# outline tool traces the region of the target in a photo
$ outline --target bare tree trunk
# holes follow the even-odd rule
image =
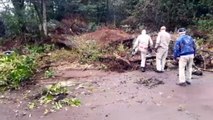
[[[40,33],[43,33],[43,30],[42,29],[44,28],[40,27],[41,25],[42,27],[42,15],[41,14],[40,3],[41,5],[40,1],[36,1],[32,0],[31,2],[32,2],[35,10],[38,17],[39,25],[39,27]]]
[[[46,7],[46,0],[42,0],[42,17],[43,15],[42,20],[43,18],[42,23],[43,21],[42,25],[43,31],[45,36],[47,36],[47,20]]]
[[[41,35],[47,36],[48,32],[47,34],[47,21],[46,6],[46,0],[33,0],[31,1],[33,4],[38,17],[40,23],[39,27],[40,29]]]

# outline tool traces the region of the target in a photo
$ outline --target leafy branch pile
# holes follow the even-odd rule
[[[83,41],[79,42],[79,48],[78,46],[77,51],[79,55],[80,61],[83,63],[85,63],[97,61],[99,60],[100,56],[104,55],[103,54],[101,50],[98,46],[96,42],[96,41],[89,40],[87,41]]]
[[[67,87],[60,85],[62,84],[57,83],[52,85],[51,85],[46,88],[43,90],[40,98],[38,98],[38,101],[40,105],[49,105],[47,104],[54,105],[51,107],[55,110],[58,110],[64,107],[65,106],[80,106],[81,103],[80,100],[79,100],[75,98],[68,98],[68,94],[69,92]],[[31,109],[32,109],[36,106],[35,103],[30,103],[28,107]]]
[[[32,45],[28,45],[25,47],[26,51],[27,52],[31,54],[35,54],[46,53],[55,49],[55,48],[54,44],[49,44],[51,45],[47,44],[39,45],[40,44],[36,44]]]
[[[36,63],[35,62],[34,57],[29,56],[25,55],[21,55],[14,53],[10,55],[1,55],[0,58],[0,87],[6,89],[14,88],[18,88],[23,81],[27,80],[31,77],[32,77],[36,67]]]

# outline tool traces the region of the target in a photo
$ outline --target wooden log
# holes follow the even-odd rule
[[[115,58],[124,62],[130,66],[131,66],[131,65],[130,61],[125,58],[122,57],[115,53],[112,54],[116,57]]]

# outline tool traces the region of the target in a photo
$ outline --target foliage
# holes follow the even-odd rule
[[[96,41],[91,41],[92,40],[88,41],[85,41],[80,43],[79,47],[77,49],[78,52],[80,57],[80,61],[83,63],[91,62],[96,61],[98,61],[100,56],[102,55],[102,51],[98,48]]]
[[[207,35],[208,36],[208,40],[207,40],[209,45],[212,47],[213,43],[213,29],[210,31],[209,32]]]
[[[25,49],[28,50],[26,51],[32,54],[35,53],[33,54],[37,53],[40,53],[49,52],[55,49],[55,47],[53,43],[52,45],[46,44],[38,45],[40,44],[36,44],[32,45],[27,45]]]
[[[205,31],[208,31],[213,30],[213,17],[212,15],[211,19],[203,19],[205,20],[199,19],[197,22],[198,29]]]
[[[90,22],[88,26],[88,31],[95,31],[97,28],[98,27],[96,23],[92,22]]]
[[[79,54],[75,51],[74,50],[70,51],[72,50],[61,49],[60,50],[56,50],[50,53],[52,54],[49,56],[49,60],[52,62],[60,62],[65,60],[66,61],[72,62],[79,58]]]
[[[23,55],[19,55],[15,53],[11,54],[13,55],[4,55],[0,56],[0,85],[7,88],[18,88],[20,85],[24,80],[28,80],[32,75],[33,77],[34,70],[35,72],[36,64],[34,58],[30,56]]]
[[[132,16],[137,19],[137,23],[139,27],[141,23],[150,29],[158,30],[160,26],[165,25],[173,31],[176,27],[187,27],[188,25],[192,25],[194,24],[194,20],[203,16],[207,16],[207,14],[212,14],[212,1],[204,2],[205,1],[187,0],[177,0],[179,1],[171,0],[160,0],[156,1],[150,0],[139,0],[136,4],[135,9],[132,10],[131,16]]]
[[[64,103],[70,106],[72,106],[77,107],[81,105],[81,101],[79,99],[73,98],[74,99],[65,98],[63,101]]]
[[[35,13],[35,9],[32,4],[28,4],[26,1],[26,4],[23,4],[24,0],[18,1],[20,0],[13,0],[13,3],[14,7],[8,8],[7,7],[5,11],[1,11],[1,13],[0,14],[3,19],[4,23],[6,27],[6,34],[7,36],[14,35],[19,35],[25,32],[33,34],[38,34],[39,30],[39,24],[38,17]]]
[[[52,70],[46,70],[44,74],[45,78],[53,78],[54,76],[54,71]]]
[[[196,45],[199,49],[202,45],[204,45],[205,40],[202,38],[197,38],[196,41]]]
[[[67,88],[62,86],[59,84],[54,84],[50,86],[49,86],[45,89],[44,90],[42,94],[43,95],[40,99],[40,103],[43,104],[47,104],[54,101],[54,97],[58,96],[59,95],[64,94],[64,95],[68,94],[68,92]]]
[[[205,21],[198,19],[212,14],[212,8],[213,4],[212,0],[201,0],[203,1],[195,0],[146,0],[103,0],[65,0],[46,0],[45,2],[47,11],[46,16],[42,16],[42,1],[30,0],[12,0],[13,8],[8,9],[4,11],[2,15],[6,25],[10,29],[10,33],[16,33],[20,34],[21,32],[36,33],[41,30],[41,26],[43,22],[43,17],[47,17],[47,21],[52,19],[53,20],[57,20],[59,21],[77,14],[86,18],[88,23],[93,23],[90,25],[90,29],[94,30],[94,26],[110,23],[114,23],[114,25],[118,25],[122,23],[121,21],[131,18],[134,20],[132,23],[138,26],[144,25],[148,27],[152,26],[158,30],[160,26],[165,25],[173,30],[177,27],[184,26],[192,25],[197,22],[203,24],[212,24],[208,21],[212,18],[205,19]]]
[[[121,43],[117,46],[116,50],[113,50],[113,52],[117,52],[117,54],[121,56],[125,56],[126,54],[129,50],[130,49],[123,44]]]
[[[212,43],[213,45],[213,15],[209,15],[209,13],[206,17],[202,17],[197,20],[196,22],[197,28],[207,34],[204,35],[208,36],[204,39],[202,38],[198,38],[197,42],[198,46],[202,46],[204,45],[211,46]]]
[[[36,108],[36,103],[35,102],[32,102],[28,103],[28,108],[31,110],[35,108]]]
[[[6,13],[2,13],[1,15],[4,19],[3,18],[4,22],[4,23],[6,27],[6,35],[10,36],[8,35],[20,34],[20,27],[16,16],[8,12],[4,12]]]
[[[57,110],[62,108],[62,107],[66,105],[71,106],[80,106],[81,102],[78,99],[74,98],[66,98],[67,94],[68,96],[68,91],[67,87],[63,86],[59,83],[57,83],[52,85],[51,85],[46,88],[43,90],[41,98],[39,100],[40,104],[47,104],[51,103],[53,105],[52,107]]]
[[[212,49],[213,45],[212,47],[213,43],[213,28],[212,31],[211,29],[207,35],[207,38],[206,39],[202,38],[196,38],[196,44],[198,48],[198,50],[202,49],[207,50],[208,49]]]
[[[125,52],[129,49],[122,44],[119,44],[117,48],[118,51],[121,52]]]

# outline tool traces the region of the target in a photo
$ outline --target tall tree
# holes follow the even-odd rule
[[[46,9],[47,0],[34,0],[30,1],[32,2],[36,12],[39,19],[41,31],[42,35],[47,36],[48,32],[47,34],[47,7]]]
[[[19,25],[20,25],[21,31],[22,32],[26,32],[25,20],[24,15],[25,11],[24,13],[25,9],[25,5],[24,4],[25,0],[12,0],[12,3],[14,7],[15,11],[15,15],[17,16]]]
[[[41,4],[42,2],[42,19],[43,17],[42,21],[42,25],[43,31],[45,36],[47,36],[47,16],[46,11],[47,13],[46,6],[46,0],[42,0]]]

